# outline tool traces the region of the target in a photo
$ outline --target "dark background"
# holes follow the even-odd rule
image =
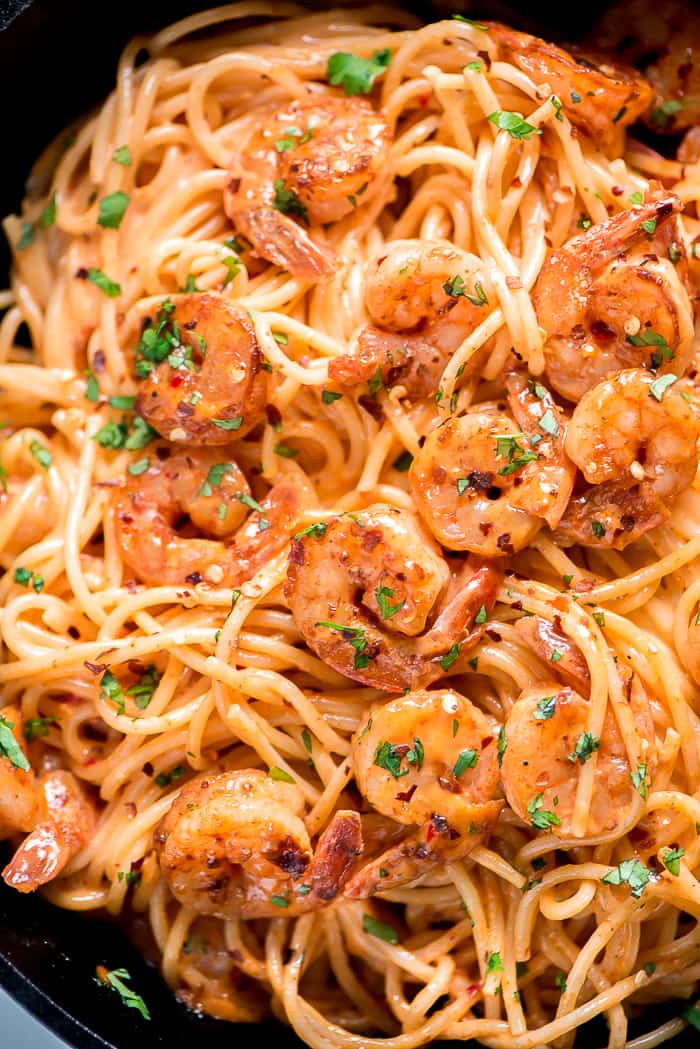
[[[212,1047],[232,1039],[236,1045],[252,1046],[255,1042],[286,1049],[301,1045],[291,1031],[272,1023],[256,1027],[232,1026],[196,1016],[178,1004],[153,967],[147,965],[116,924],[51,908],[39,897],[23,897],[0,883],[0,984],[70,1043],[83,1049],[192,1049],[199,1037]],[[107,94],[112,87],[117,58],[124,43],[137,32],[147,32],[211,5],[190,0],[116,0],[112,3],[78,0],[0,0],[0,84],[6,104],[3,108],[4,151],[0,163],[3,212],[18,209],[28,169],[45,144],[69,122]],[[593,0],[554,4],[523,0],[519,9],[499,3],[469,5],[469,17],[497,17],[524,28],[546,23],[548,36],[575,39],[587,31],[604,5]],[[96,964],[112,968],[126,967],[132,975],[132,986],[146,999],[153,1017],[149,1024],[134,1010],[125,1008],[117,994],[94,983]],[[414,2],[403,3],[429,20],[465,6],[458,0],[427,5]],[[588,1049],[607,1043],[607,1032],[602,1022],[579,1035],[577,1046]],[[637,1033],[678,1012],[679,1005],[655,1009]],[[689,1031],[674,1043],[674,1049],[698,1047],[698,1033]],[[7,268],[8,256],[3,243],[0,270]],[[7,1044],[0,1029],[0,1047]]]

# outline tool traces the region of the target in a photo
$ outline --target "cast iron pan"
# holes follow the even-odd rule
[[[231,1042],[243,1046],[275,1044],[276,1049],[297,1049],[301,1044],[290,1029],[272,1022],[234,1027],[193,1014],[176,1001],[153,966],[147,964],[116,924],[96,917],[66,912],[50,906],[39,896],[22,897],[0,882],[0,983],[12,996],[76,1049],[190,1049],[198,1037],[211,1046]],[[39,150],[71,120],[107,94],[112,85],[117,56],[124,43],[137,32],[147,32],[210,5],[193,0],[123,0],[111,5],[95,5],[94,0],[0,0],[0,88],[10,105],[3,108],[4,150],[2,160],[0,212],[19,207],[25,175]],[[603,5],[596,3],[558,5],[551,12],[547,3],[522,0],[509,11],[502,3],[474,6],[476,16],[496,16],[522,26],[538,19],[550,35],[574,39],[586,31]],[[152,1022],[144,1021],[135,1010],[125,1008],[117,994],[94,982],[96,964],[129,969],[134,989],[144,997],[151,1011]],[[588,1049],[607,1044],[607,1031],[602,1020],[579,1035],[577,1046]],[[415,0],[403,6],[413,7],[429,21],[454,9],[449,0],[432,5]],[[636,1034],[679,1012],[679,1004],[656,1008],[638,1027]],[[697,1032],[688,1031],[673,1043],[673,1049],[688,1049],[697,1043]],[[4,243],[0,266],[5,269],[8,258]],[[463,1049],[465,1043],[450,1043],[454,1049]],[[0,1046],[6,1043],[0,1030]]]

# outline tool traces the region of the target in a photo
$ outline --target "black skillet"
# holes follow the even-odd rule
[[[281,1049],[297,1049],[301,1044],[291,1030],[276,1023],[233,1026],[195,1015],[176,1001],[153,966],[147,964],[115,923],[50,907],[40,896],[22,897],[0,882],[0,984],[35,1016],[77,1049],[187,1049],[199,1044],[232,1044],[248,1047],[256,1043]],[[188,0],[115,0],[111,4],[92,0],[0,0],[0,86],[5,103],[2,114],[4,151],[0,162],[1,212],[19,207],[25,175],[39,150],[65,125],[107,94],[112,85],[117,56],[124,43],[135,33],[150,31],[211,4]],[[587,31],[603,4],[590,1],[566,4],[515,0],[509,10],[503,3],[474,5],[475,16],[500,18],[529,28],[539,22],[549,36],[574,39]],[[145,1022],[135,1010],[126,1008],[117,995],[94,982],[96,964],[112,969],[126,967],[132,976],[132,985],[148,1003],[153,1020]],[[578,1035],[577,1047],[591,1049],[607,1044],[607,1031],[602,1020]],[[679,1003],[651,1009],[640,1024],[634,1024],[637,1035],[679,1012]],[[406,3],[428,21],[461,5],[444,0],[434,4]],[[699,1033],[689,1030],[668,1049],[697,1049]],[[19,1049],[8,1045],[0,1028],[0,1048]],[[462,1047],[464,1043],[442,1043],[448,1049]],[[6,250],[0,264],[4,270],[8,260]]]

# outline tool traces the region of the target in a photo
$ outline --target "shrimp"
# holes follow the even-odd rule
[[[306,802],[297,784],[274,780],[260,770],[247,769],[201,776],[185,785],[156,829],[154,841],[160,868],[176,899],[197,912],[223,918],[291,917],[327,906],[343,888],[353,862],[362,850],[361,820],[357,812],[337,811],[313,849],[302,817]]]
[[[201,293],[182,296],[174,303],[167,300],[161,306],[155,327],[147,327],[142,333],[136,365],[137,375],[145,375],[136,402],[136,411],[165,438],[174,442],[202,445],[220,445],[245,435],[262,420],[267,396],[267,383],[262,367],[262,356],[248,314],[219,295]]]
[[[545,346],[545,373],[555,390],[571,401],[578,401],[587,390],[612,373],[626,367],[650,366],[658,371],[682,374],[692,355],[693,309],[684,284],[685,266],[681,237],[676,217],[683,206],[675,194],[652,190],[644,203],[620,213],[574,237],[548,257],[534,286],[533,299],[539,322],[547,334]],[[678,273],[668,255],[673,243],[679,264]]]
[[[44,773],[39,779],[39,788],[43,797],[46,815],[35,826],[19,847],[2,873],[3,879],[7,885],[23,893],[31,892],[55,878],[75,855],[88,843],[95,831],[97,816],[94,803],[72,772],[56,769]]]
[[[0,745],[0,763],[0,840],[7,838],[18,832],[30,832],[43,813],[43,799],[37,788],[35,775],[28,762],[24,748],[23,721],[20,709],[15,706],[7,706],[0,710]]]
[[[513,624],[515,629],[522,639],[535,653],[555,676],[564,684],[587,696],[590,691],[590,671],[581,651],[568,637],[557,628],[558,617],[555,616],[555,624],[551,623],[543,617],[533,615],[520,618]]]
[[[632,775],[644,785],[656,766],[656,749],[652,717],[647,697],[633,677],[629,691],[629,705],[640,742],[642,759],[636,770],[630,767],[625,744],[612,709],[607,707],[600,740],[588,732],[590,703],[570,688],[551,682],[527,691],[515,702],[505,724],[505,750],[502,754],[501,779],[508,803],[516,814],[530,826],[542,830],[553,828],[563,837],[570,837],[580,768],[597,751],[593,793],[588,816],[587,837],[610,833],[625,823],[639,794]]]
[[[314,503],[312,489],[299,470],[281,476],[259,505],[252,497],[249,486],[240,468],[223,451],[218,454],[212,449],[193,449],[168,456],[169,449],[159,447],[151,457],[148,469],[137,477],[129,476],[113,499],[117,540],[125,561],[142,581],[157,584],[173,584],[206,582],[223,586],[236,586],[250,578],[269,560],[285,547],[300,512]],[[178,533],[176,526],[185,513],[198,529],[217,538],[197,538]],[[244,522],[247,506],[253,511]]]
[[[256,253],[304,280],[316,280],[332,269],[333,254],[316,233],[313,237],[301,223],[317,226],[336,222],[372,200],[390,164],[390,130],[383,116],[365,99],[313,95],[269,112],[267,119],[255,129],[231,163],[230,179],[224,192],[224,210],[238,231],[250,241]]]
[[[668,518],[674,499],[692,484],[698,464],[698,438],[700,434],[700,415],[674,386],[675,378],[671,373],[658,378],[642,370],[630,369],[600,383],[584,396],[575,409],[566,437],[566,450],[591,487],[573,498],[558,527],[557,536],[564,541],[624,549],[630,542]]]
[[[424,397],[435,393],[441,375],[450,358],[464,340],[488,314],[490,304],[496,301],[492,284],[481,260],[445,241],[425,242],[417,239],[397,241],[387,245],[369,266],[365,290],[365,304],[372,322],[360,331],[355,352],[339,355],[329,363],[329,378],[341,388],[350,390],[363,382],[380,379],[385,386],[401,384],[409,397]]]
[[[348,897],[363,897],[413,880],[439,864],[461,859],[488,836],[504,803],[493,799],[499,780],[497,735],[484,714],[467,699],[451,689],[433,691],[415,691],[372,709],[369,719],[353,738],[353,761],[356,783],[362,795],[379,813],[401,824],[417,828],[354,874],[344,890]]]
[[[490,37],[496,43],[498,59],[514,64],[529,76],[536,85],[547,85],[547,90],[559,98],[563,109],[572,124],[589,137],[596,147],[612,157],[622,154],[624,128],[633,123],[650,108],[653,98],[653,88],[635,69],[612,60],[609,55],[573,47],[567,51],[541,39],[497,23],[488,23]]]
[[[417,509],[439,542],[453,550],[468,550],[489,558],[510,555],[525,547],[545,522],[555,527],[563,514],[571,494],[575,471],[564,452],[565,418],[546,388],[513,372],[505,378],[509,405],[516,421],[505,410],[505,405],[481,405],[433,430],[412,463],[410,478]]]
[[[593,29],[591,38],[599,40],[602,46],[643,69],[656,94],[653,108],[646,116],[646,122],[657,132],[675,132],[696,126],[700,120],[700,16],[694,6],[682,0],[664,0],[663,4],[649,0],[626,0],[610,7]]]
[[[467,561],[454,564],[454,576],[434,540],[412,513],[378,503],[365,510],[336,517],[306,530],[294,539],[290,553],[285,593],[294,619],[310,648],[339,673],[368,685],[389,691],[420,687],[442,676],[455,663],[455,670],[465,663],[464,656],[482,635],[487,615],[494,603],[501,574],[494,566]]]

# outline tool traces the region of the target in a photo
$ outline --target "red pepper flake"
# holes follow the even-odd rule
[[[95,676],[99,675],[104,672],[107,668],[107,664],[97,663],[93,663],[88,661],[84,661],[84,666]]]
[[[404,792],[400,792],[395,795],[396,799],[401,801],[408,802],[410,801],[417,788],[417,784],[413,784],[408,790]]]
[[[624,192],[624,186],[615,185],[611,187],[611,193],[615,196],[621,196]]]
[[[182,375],[176,373],[170,380],[170,386],[175,388],[180,386],[184,380]]]

